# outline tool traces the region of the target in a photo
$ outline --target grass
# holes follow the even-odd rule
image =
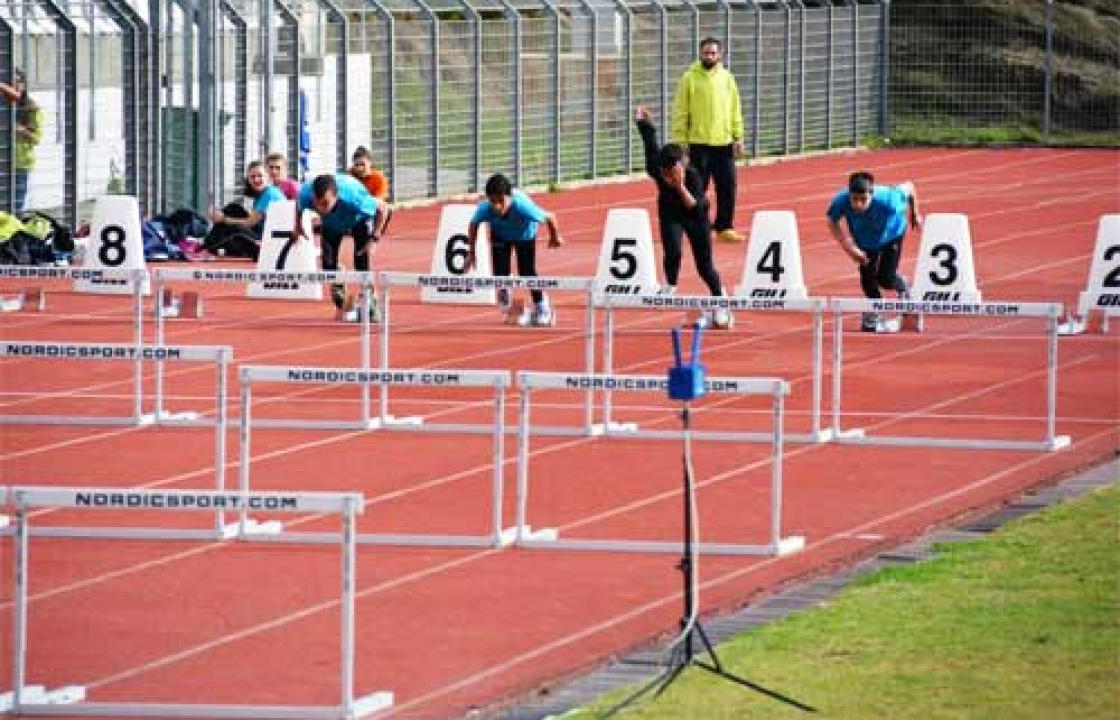
[[[818,708],[824,718],[981,718],[985,719],[1120,718],[1120,488],[1113,487],[1021,520],[978,542],[942,546],[936,559],[914,565],[880,571],[853,585],[824,607],[748,633],[718,649],[721,661],[732,671]],[[620,717],[645,720],[695,718],[714,720],[809,717],[799,711],[693,668],[656,700]],[[570,718],[589,718],[626,695],[620,691]]]

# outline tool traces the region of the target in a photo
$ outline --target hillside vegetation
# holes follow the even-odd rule
[[[1046,3],[1042,0],[951,0],[935,3],[924,0],[894,0],[891,17],[891,104],[892,136],[897,139],[937,139],[938,134],[978,139],[1053,140],[1066,136],[1081,141],[1115,144],[1120,140],[1120,4],[1112,0],[1086,0],[1054,3],[1048,138],[1041,137],[1046,124]]]

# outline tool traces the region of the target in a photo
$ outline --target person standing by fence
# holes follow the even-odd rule
[[[721,64],[721,46],[719,40],[709,37],[701,41],[699,48],[700,58],[689,67],[679,81],[674,102],[672,125],[673,142],[688,146],[690,164],[700,173],[703,193],[707,191],[709,179],[713,180],[716,193],[716,212],[713,227],[719,240],[726,242],[738,242],[742,237],[733,229],[737,186],[735,159],[743,152],[743,124],[738,87],[733,75]]]
[[[35,148],[42,137],[42,113],[39,107],[29,96],[25,73],[17,69],[13,71],[11,84],[0,82],[0,92],[15,108],[16,122],[15,131],[15,177],[13,213],[18,214],[25,212],[29,176],[35,165]]]

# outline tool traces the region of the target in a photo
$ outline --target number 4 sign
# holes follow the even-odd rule
[[[476,240],[476,266],[468,272],[467,265],[469,247],[467,237],[468,226],[476,206],[463,204],[449,204],[442,208],[438,232],[431,263],[431,274],[443,276],[488,276],[492,274],[487,228],[485,224],[479,226]],[[475,304],[493,304],[497,303],[496,292],[493,288],[426,286],[421,289],[421,301],[428,302]]]
[[[106,269],[144,269],[145,265],[138,203],[136,197],[121,195],[99,196],[96,201],[83,267]],[[95,279],[83,279],[75,281],[74,290],[81,292],[116,294],[127,294],[133,291],[128,280],[99,278]],[[150,291],[149,280],[145,275],[142,291],[147,295]]]
[[[791,211],[757,211],[754,216],[741,280],[735,295],[760,299],[806,299],[807,292],[803,277],[799,237],[795,213]]]

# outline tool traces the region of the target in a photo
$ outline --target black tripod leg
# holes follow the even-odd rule
[[[643,685],[637,690],[599,716],[603,718],[610,718],[622,710],[632,705],[641,698],[651,692],[656,691],[655,696],[660,694],[671,680],[680,672],[680,668],[671,663],[660,673],[654,678]]]
[[[719,676],[744,686],[769,697],[806,712],[817,712],[816,708],[810,706],[776,691],[764,687],[744,678],[740,677],[725,670],[720,667],[703,662],[697,661],[695,665]]]

